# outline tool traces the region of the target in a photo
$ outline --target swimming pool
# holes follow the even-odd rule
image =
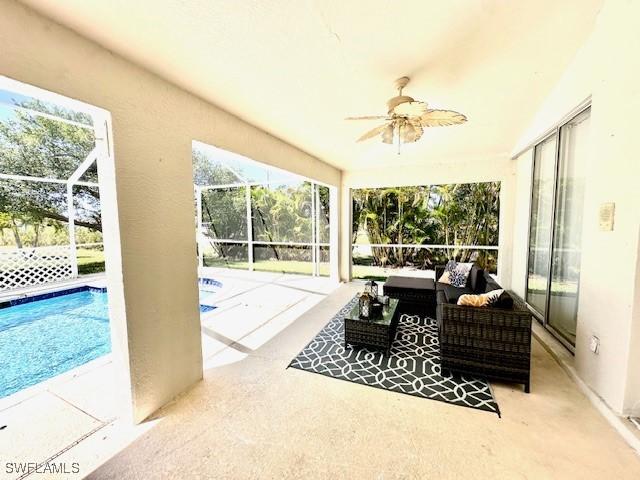
[[[0,308],[0,398],[7,396],[79,366],[106,354],[111,351],[110,332],[106,290],[88,287],[82,287],[31,299],[21,299],[6,308]],[[200,290],[200,302],[210,297],[215,290],[216,284],[207,283],[206,290]],[[214,306],[200,304],[200,311],[205,313],[216,308]]]

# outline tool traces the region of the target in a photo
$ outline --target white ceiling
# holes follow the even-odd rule
[[[396,1],[368,0],[146,0],[24,0],[29,5],[99,43],[280,138],[344,170],[381,166],[486,157],[509,152],[544,98],[591,31],[602,0],[414,0]],[[404,74],[413,78],[404,93],[428,102],[432,108],[450,108],[466,114],[470,120],[462,126],[430,128],[418,143],[404,147],[400,157],[394,147],[373,140],[357,144],[354,139],[377,122],[346,122],[344,116],[386,113],[385,101],[395,94],[393,81]]]

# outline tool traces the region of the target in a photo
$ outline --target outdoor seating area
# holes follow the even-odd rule
[[[384,294],[401,302],[399,308],[401,312],[422,314],[436,319],[438,330],[439,361],[443,371],[471,375],[503,381],[523,384],[526,394],[530,391],[531,323],[533,317],[523,300],[501,288],[492,276],[474,263],[463,287],[459,287],[442,282],[445,265],[435,267],[435,281],[429,278],[390,276],[384,284]],[[462,295],[483,295],[493,291],[500,293],[493,304],[478,306],[459,301]]]
[[[640,37],[640,0],[548,0],[364,1],[101,1],[0,0],[0,331],[0,478],[13,479],[382,479],[566,479],[640,479],[640,233],[636,119],[640,101]]]
[[[437,283],[437,316],[439,327],[439,339],[441,355],[441,368],[448,370],[503,381],[523,384],[525,393],[530,393],[531,343],[532,339],[531,328],[533,316],[522,299],[503,290],[492,277],[475,265],[471,269],[468,285],[453,293],[449,284]],[[478,307],[460,302],[460,296],[467,294],[484,294],[497,291],[501,292],[492,305]],[[443,272],[445,268],[436,268],[436,274]]]

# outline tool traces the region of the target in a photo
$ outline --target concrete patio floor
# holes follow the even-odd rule
[[[599,478],[640,479],[640,458],[602,417],[548,352],[534,340],[532,367],[532,393],[526,396],[518,385],[494,384],[495,395],[501,409],[502,416],[349,383],[286,367],[291,359],[362,285],[345,284],[276,335],[255,349],[238,342],[209,357],[203,381],[157,414],[150,422],[161,421],[89,476],[98,479],[159,478],[453,478],[536,479]]]

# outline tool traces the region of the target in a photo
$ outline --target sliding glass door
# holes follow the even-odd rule
[[[533,182],[530,233],[527,292],[527,301],[543,318],[546,312],[551,245],[551,234],[553,218],[553,202],[557,141],[557,134],[553,135],[535,147],[534,154]]]
[[[575,342],[579,289],[584,193],[584,172],[589,152],[589,122],[590,110],[587,109],[559,128],[557,132],[535,147],[534,157],[527,293],[527,302],[538,314],[547,328],[568,346],[573,347]]]
[[[552,250],[551,275],[551,286],[549,302],[548,322],[551,327],[573,346],[575,343],[580,271],[585,169],[586,159],[588,157],[589,111],[585,111],[562,127],[560,133],[560,143],[559,162],[557,178],[554,229]]]

